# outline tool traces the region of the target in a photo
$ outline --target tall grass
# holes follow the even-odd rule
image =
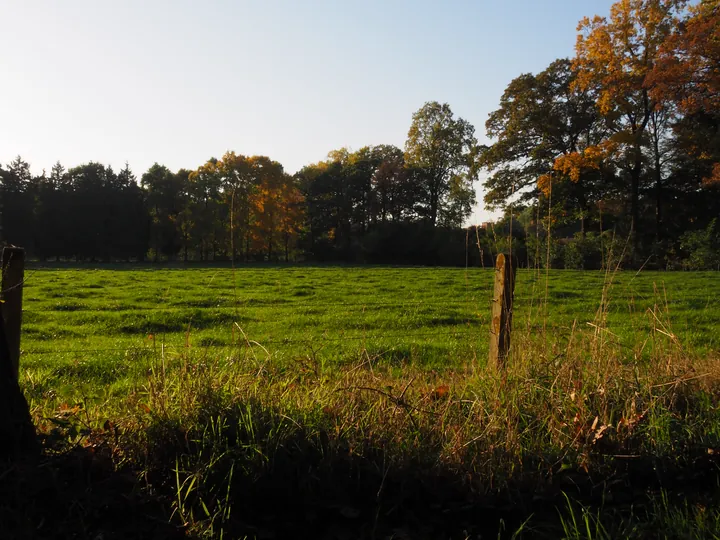
[[[184,331],[184,346],[169,348],[153,335],[151,347],[127,349],[124,367],[128,375],[122,394],[98,387],[89,395],[83,386],[60,393],[47,386],[47,371],[26,371],[23,382],[45,450],[40,462],[14,463],[0,470],[0,521],[12,537],[160,538],[173,537],[220,538],[699,538],[720,536],[718,456],[720,452],[720,355],[689,351],[673,329],[671,307],[663,287],[656,287],[641,332],[632,343],[617,334],[611,315],[619,267],[608,263],[594,317],[560,328],[548,322],[548,285],[534,287],[527,319],[518,318],[505,371],[496,371],[467,344],[461,358],[447,358],[446,366],[428,365],[360,341],[329,362],[320,343],[283,355],[242,326],[233,290],[232,337],[228,347],[193,347],[192,325],[168,315],[168,321]],[[78,362],[62,366],[81,377],[87,374]]]
[[[660,310],[651,314],[658,327],[633,349],[618,343],[600,315],[593,326],[575,327],[566,335],[546,335],[524,330],[516,332],[506,372],[497,373],[479,359],[458,369],[438,371],[394,363],[359,347],[352,362],[329,365],[310,355],[280,362],[250,336],[219,354],[192,347],[171,353],[163,349],[135,359],[140,376],[126,398],[105,402],[60,403],[50,393],[35,397],[31,380],[26,381],[34,416],[48,443],[48,455],[91,449],[93,456],[105,456],[114,471],[131,472],[140,482],[135,489],[153,496],[165,510],[163,517],[184,535],[224,538],[316,537],[389,538],[565,537],[570,538],[655,537],[679,538],[718,533],[716,448],[720,448],[720,357],[696,357],[682,349]],[[676,498],[679,488],[689,492],[687,500]],[[103,489],[90,482],[88,490]]]

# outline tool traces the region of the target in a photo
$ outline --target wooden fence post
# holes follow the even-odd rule
[[[514,257],[499,254],[496,259],[494,288],[490,334],[489,361],[490,365],[498,369],[504,368],[510,345],[513,302],[516,273],[516,263]]]
[[[24,249],[7,247],[2,250],[2,261],[0,287],[3,302],[0,306],[0,459],[25,457],[37,455],[39,448],[28,405],[20,388],[18,380],[22,302],[22,291],[24,275]]]
[[[19,371],[20,345],[22,310],[25,253],[23,248],[5,247],[2,251],[2,277],[0,289],[3,301],[0,305],[0,312],[4,320],[5,334],[10,360],[10,365],[13,377],[17,380]]]

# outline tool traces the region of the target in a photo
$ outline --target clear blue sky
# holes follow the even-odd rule
[[[612,0],[361,0],[153,1],[0,0],[0,163],[6,164],[19,153],[38,172],[59,160],[67,167],[93,160],[121,168],[127,160],[138,177],[156,160],[172,169],[195,168],[213,156],[220,157],[227,149],[248,155],[263,154],[281,162],[289,173],[324,158],[331,149],[386,143],[403,147],[412,113],[428,101],[449,102],[454,112],[474,124],[479,140],[485,140],[484,124],[510,80],[522,73],[540,71],[554,59],[572,55],[578,20],[585,15],[608,14]],[[471,221],[485,218],[481,202]]]

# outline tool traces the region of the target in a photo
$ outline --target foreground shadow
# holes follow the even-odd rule
[[[92,448],[76,448],[57,454],[27,457],[0,463],[0,539],[89,539],[98,540],[187,538],[181,529],[169,525],[168,502],[148,494],[131,470],[116,470],[109,456]]]
[[[662,492],[710,507],[717,504],[720,464],[716,454],[708,451],[665,457],[595,455],[591,471],[566,467],[545,470],[538,459],[530,456],[500,485],[491,485],[462,464],[453,468],[442,464],[436,455],[403,458],[381,440],[351,442],[329,431],[307,431],[294,420],[289,421],[298,428],[282,434],[289,419],[283,412],[246,401],[222,409],[222,422],[212,405],[194,421],[191,430],[168,419],[149,417],[140,431],[119,436],[112,428],[89,435],[80,446],[41,437],[42,453],[0,463],[0,538],[27,539],[73,538],[98,540],[135,539],[225,538],[418,539],[512,538],[521,529],[527,538],[553,538],[564,536],[558,515],[567,510],[568,498],[610,523],[633,518],[640,538],[652,538],[661,533],[654,522],[652,497]]]

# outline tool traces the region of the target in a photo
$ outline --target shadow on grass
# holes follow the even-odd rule
[[[142,539],[163,539],[186,538],[181,528],[170,524],[169,504],[161,498],[153,496],[143,489],[134,471],[127,469],[117,470],[106,452],[93,448],[75,448],[55,454],[46,454],[38,458],[30,458],[0,464],[0,537],[16,539],[40,539],[71,538],[101,540]]]
[[[604,521],[623,520],[645,513],[644,533],[637,537],[656,537],[649,494],[662,489],[708,506],[717,502],[718,462],[714,454],[666,460],[640,457],[604,463],[598,457],[594,474],[576,470],[536,473],[538,462],[529,457],[523,465],[524,472],[501,487],[484,484],[483,479],[438,464],[432,455],[409,459],[392,458],[384,442],[379,439],[357,447],[324,431],[310,433],[299,427],[286,437],[281,433],[287,417],[249,402],[224,412],[223,419],[198,418],[197,429],[185,429],[176,422],[155,418],[139,433],[127,433],[118,440],[111,430],[91,435],[87,443],[53,451],[47,447],[40,458],[0,464],[0,521],[4,538],[172,539],[204,536],[230,538],[315,538],[338,539],[363,538],[509,538],[527,522],[526,537],[552,538],[562,534],[557,513],[566,506],[565,495],[582,507],[595,509]],[[118,456],[127,451],[128,465],[117,468]]]
[[[320,538],[325,539],[380,538],[498,538],[498,531],[519,529],[526,509],[521,511],[508,492],[488,495],[485,488],[447,468],[432,463],[432,458],[399,460],[386,451],[382,440],[367,441],[366,445],[357,447],[325,431],[309,432],[299,428],[286,437],[281,434],[288,416],[248,403],[226,412],[222,421],[206,417],[199,425],[213,426],[203,433],[188,431],[173,423],[160,421],[148,426],[146,443],[150,467],[149,478],[158,491],[164,493],[181,515],[204,520],[199,526],[216,537],[233,538]]]
[[[560,446],[542,443],[543,425],[519,433],[539,438],[520,447],[504,444],[514,432],[503,423],[495,434],[459,437],[457,427],[484,420],[465,411],[467,400],[448,398],[449,388],[428,377],[425,387],[379,376],[380,371],[344,370],[333,384],[312,370],[284,378],[270,367],[225,366],[190,362],[167,374],[150,375],[142,390],[128,396],[107,422],[105,412],[67,406],[35,413],[44,448],[39,457],[0,466],[0,538],[170,539],[175,538],[465,539],[589,537],[582,529],[570,535],[565,528],[577,516],[603,528],[591,538],[701,538],[720,533],[720,451],[708,423],[695,435],[684,432],[715,416],[716,395],[687,388],[653,411],[667,413],[668,424],[661,433],[645,414],[628,437],[596,437],[592,444]],[[524,402],[527,418],[545,401],[544,393]],[[602,395],[592,392],[582,400],[593,411]],[[477,411],[493,396],[487,393],[472,402]],[[514,400],[506,405],[511,413],[518,405]]]
[[[598,454],[592,458],[590,471],[560,466],[562,456],[527,456],[517,471],[499,481],[476,474],[469,463],[452,466],[444,464],[430,445],[426,454],[406,453],[394,441],[378,439],[361,441],[346,439],[329,430],[308,430],[282,412],[247,400],[215,416],[200,417],[196,426],[206,426],[201,430],[187,430],[173,422],[156,420],[147,427],[144,451],[151,486],[173,504],[176,519],[181,516],[191,531],[227,538],[421,538],[496,538],[533,537],[555,538],[563,535],[559,515],[567,511],[567,500],[595,513],[611,532],[609,537],[623,537],[631,529],[636,537],[659,537],[661,531],[653,502],[668,492],[673,503],[713,507],[718,502],[719,460],[705,451],[664,457],[650,456],[621,457]],[[548,458],[559,465],[547,468]]]

